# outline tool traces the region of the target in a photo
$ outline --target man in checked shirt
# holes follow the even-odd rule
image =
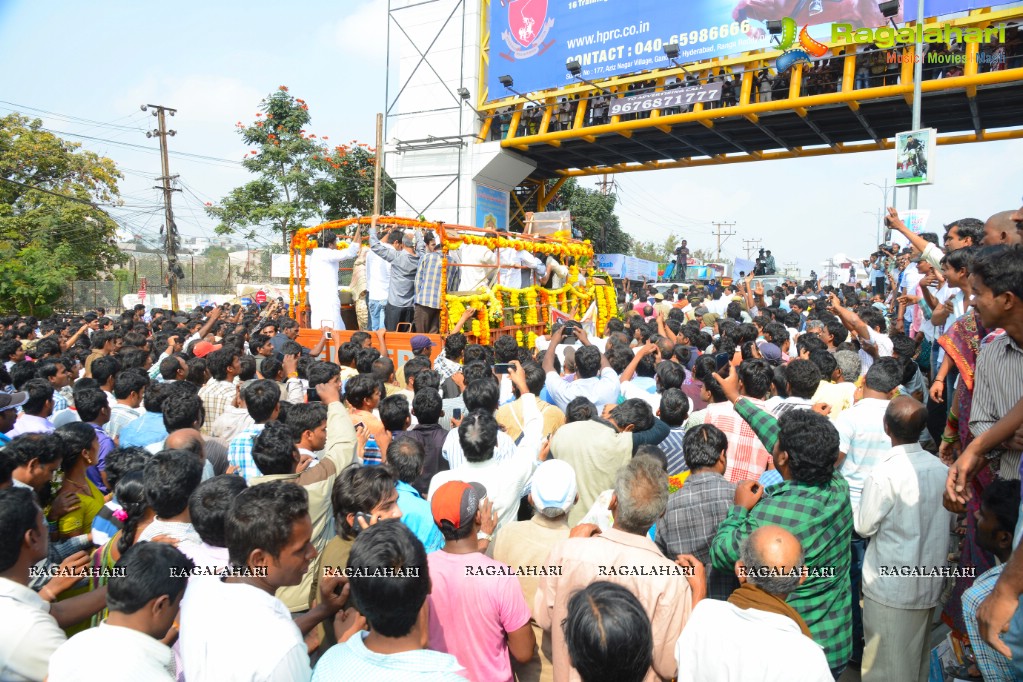
[[[815,642],[823,647],[833,675],[837,679],[847,665],[852,652],[852,629],[849,537],[854,526],[848,483],[835,467],[839,452],[839,435],[829,419],[812,410],[792,410],[779,419],[739,395],[737,374],[732,372],[725,378],[713,374],[727,398],[772,454],[775,467],[782,476],[784,482],[770,486],[766,493],[762,485],[750,480],[739,482],[733,505],[719,527],[709,550],[714,568],[721,571],[731,570],[739,558],[742,542],[758,528],[773,524],[789,530],[806,550],[805,563],[809,576],[786,600],[803,617]]]

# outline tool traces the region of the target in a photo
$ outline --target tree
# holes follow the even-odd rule
[[[681,241],[672,233],[663,243],[659,244],[653,241],[643,242],[635,242],[633,246],[633,254],[635,257],[660,263],[666,263],[674,258],[675,250]]]
[[[282,86],[262,101],[251,125],[236,124],[243,141],[252,148],[243,158],[242,165],[257,178],[233,190],[216,205],[207,204],[207,213],[221,222],[216,231],[222,234],[239,233],[250,239],[269,229],[278,234],[283,250],[287,250],[293,233],[299,228],[330,220],[370,214],[373,206],[373,184],[374,150],[363,144],[329,146],[327,137],[306,132],[311,120],[306,101],[289,94],[287,86]],[[395,203],[393,184],[385,172],[382,181],[382,206],[384,212],[393,212]]]
[[[614,210],[617,200],[613,194],[603,194],[597,190],[580,187],[574,178],[569,178],[546,207],[548,211],[566,210],[570,211],[575,228],[581,232],[584,239],[590,239],[596,253],[632,253],[633,239],[621,229],[619,220]]]
[[[81,145],[66,141],[42,129],[42,122],[15,113],[0,119],[0,311],[42,316],[50,314],[51,306],[61,295],[67,282],[77,279],[94,279],[127,260],[114,241],[118,224],[98,205],[116,202],[118,195],[117,181],[122,177],[112,160],[80,149]]]

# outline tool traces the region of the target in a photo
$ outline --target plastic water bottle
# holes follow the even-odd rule
[[[381,452],[374,435],[370,435],[367,440],[364,448],[363,459],[363,464],[366,466],[377,466],[382,463]]]

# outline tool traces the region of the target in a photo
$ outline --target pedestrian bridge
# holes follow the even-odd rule
[[[893,148],[895,133],[911,129],[915,58],[913,45],[884,50],[871,46],[842,44],[811,64],[798,64],[784,74],[772,73],[780,51],[763,51],[552,90],[501,99],[485,103],[480,141],[500,140],[501,145],[537,162],[530,180],[541,190],[537,208],[542,208],[560,184],[545,189],[545,180],[582,176],[840,154]],[[978,10],[947,23],[960,27],[986,28],[1007,23],[1006,43],[968,43],[956,48],[931,43],[923,60],[922,97],[922,126],[938,129],[938,145],[1023,138],[1023,40],[1019,26],[1023,16],[1023,5],[999,10]],[[678,108],[610,116],[614,99],[711,82],[723,82],[722,101]]]

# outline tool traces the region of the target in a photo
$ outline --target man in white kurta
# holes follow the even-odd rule
[[[322,248],[314,248],[307,257],[308,287],[308,295],[310,307],[310,326],[315,328],[329,325],[333,329],[346,329],[340,314],[340,301],[338,291],[338,283],[339,263],[348,260],[353,260],[358,256],[361,239],[361,227],[348,248],[341,250],[334,248],[338,236],[332,233],[324,233],[321,238]]]

